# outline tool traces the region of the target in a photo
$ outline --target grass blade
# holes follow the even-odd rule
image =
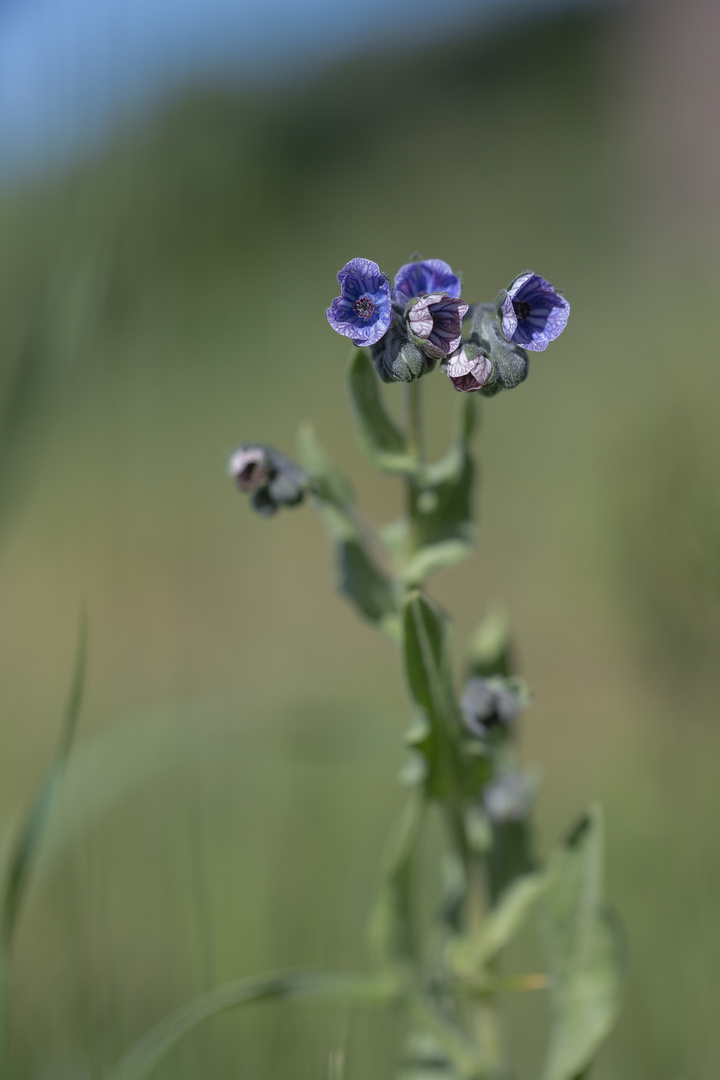
[[[27,814],[18,829],[2,872],[2,885],[0,893],[0,1077],[7,1076],[9,985],[9,971],[13,938],[29,878],[36,861],[38,850],[59,792],[76,728],[80,710],[86,670],[87,632],[86,617],[82,617],[79,629],[74,672],[59,743],[55,755],[42,780]]]
[[[188,1033],[202,1023],[226,1011],[257,1002],[275,999],[295,999],[310,998],[334,1000],[349,1003],[385,1006],[394,993],[385,982],[374,977],[306,971],[285,971],[262,976],[238,980],[212,990],[190,1001],[163,1020],[138,1041],[105,1080],[145,1080],[170,1050]]]

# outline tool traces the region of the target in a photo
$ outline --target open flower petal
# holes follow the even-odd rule
[[[390,280],[381,272],[377,263],[363,258],[356,258],[349,261],[337,275],[342,294],[335,298],[325,314],[333,329],[344,336],[351,338],[356,346],[360,347],[373,344],[380,340],[387,331],[393,319]]]
[[[503,334],[506,339],[532,351],[543,351],[551,341],[558,337],[567,324],[570,308],[568,301],[556,291],[550,283],[538,275],[527,271],[514,280],[503,299],[500,308]]]
[[[403,310],[411,299],[426,294],[440,292],[456,298],[461,295],[461,282],[448,263],[440,259],[431,259],[403,265],[395,277],[393,297]]]

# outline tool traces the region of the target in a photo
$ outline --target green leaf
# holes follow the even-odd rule
[[[478,626],[471,641],[469,652],[468,677],[473,676],[488,677],[498,675],[509,677],[514,669],[514,661],[511,638],[507,614],[500,610],[490,610]]]
[[[333,504],[340,508],[345,508],[354,505],[354,495],[351,483],[343,474],[330,463],[319,441],[311,424],[305,423],[300,426],[298,434],[298,451],[301,463],[308,475],[310,491],[317,497]]]
[[[420,720],[409,734],[409,742],[426,758],[427,772],[424,780],[428,797],[456,797],[463,787],[462,761],[460,753],[461,723],[452,688],[447,642],[448,628],[446,620],[431,601],[416,591],[408,596],[405,607],[403,644],[406,675],[411,695],[420,712]]]
[[[145,1080],[171,1049],[187,1034],[205,1021],[230,1010],[260,1001],[298,999],[316,999],[361,1004],[387,1006],[393,999],[393,990],[386,982],[367,976],[316,972],[288,971],[235,981],[212,990],[192,1000],[171,1014],[153,1028],[135,1044],[108,1076],[106,1080]]]
[[[385,552],[378,537],[363,520],[353,502],[351,486],[341,473],[330,465],[311,428],[305,425],[300,431],[300,447],[301,459],[309,478],[309,487],[315,503],[322,515],[335,549],[337,584],[340,591],[353,603],[363,616],[375,624],[394,640],[398,640],[400,632],[400,611],[397,584],[381,561]]]
[[[79,629],[74,672],[59,743],[54,757],[36,793],[35,797],[10,846],[2,871],[2,884],[0,892],[0,1075],[6,1075],[9,992],[9,972],[13,938],[29,879],[37,859],[39,848],[57,800],[79,716],[86,669],[86,621],[83,616]]]
[[[380,382],[371,359],[365,351],[360,348],[355,355],[349,371],[349,390],[358,425],[361,442],[369,460],[379,471],[408,474],[416,471],[417,465],[415,457],[409,452],[405,438],[385,409],[381,395]]]
[[[459,563],[469,555],[473,546],[472,542],[468,540],[453,539],[424,546],[412,557],[406,565],[403,572],[403,578],[408,585],[413,587],[423,583],[429,577],[440,570],[448,568]]]
[[[591,808],[551,863],[546,894],[547,920],[547,944],[554,989],[552,995],[553,1024],[542,1080],[574,1080],[585,1071],[615,1022],[619,1007],[623,967],[621,937],[617,922],[604,904],[602,895],[603,825],[601,809],[597,806]]]
[[[530,873],[517,878],[504,890],[486,916],[481,933],[479,950],[481,958],[486,963],[492,960],[513,938],[521,928],[534,905],[547,886],[547,876],[540,873]]]
[[[399,634],[399,618],[396,595],[391,581],[377,566],[359,536],[336,538],[336,556],[339,588],[356,606],[364,616],[372,622],[376,623],[394,638]]]

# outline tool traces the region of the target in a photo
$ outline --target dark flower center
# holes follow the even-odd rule
[[[354,311],[360,318],[367,319],[371,317],[374,313],[376,308],[376,304],[370,296],[364,295],[354,302]]]
[[[526,301],[519,301],[513,300],[512,302],[514,311],[518,321],[522,321],[530,315],[532,309],[530,304]]]

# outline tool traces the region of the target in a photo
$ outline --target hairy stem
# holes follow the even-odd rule
[[[424,444],[422,414],[422,391],[420,379],[405,384],[406,436],[408,450],[415,460],[418,473],[424,461]],[[421,489],[416,475],[408,475],[406,480],[407,488],[407,509],[409,524],[409,556],[413,555],[422,545],[419,504]]]

